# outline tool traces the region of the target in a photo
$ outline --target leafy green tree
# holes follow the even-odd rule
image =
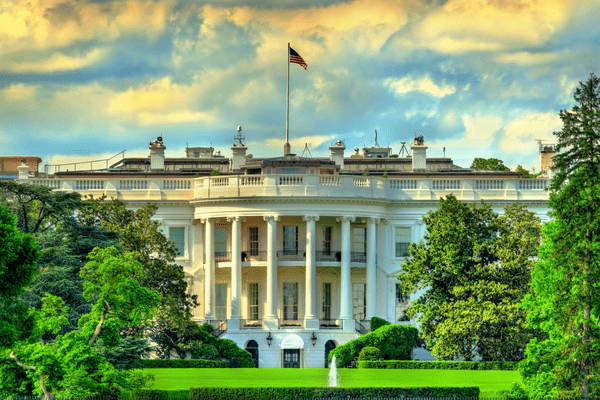
[[[185,350],[180,346],[193,339],[195,322],[191,321],[193,307],[197,306],[197,297],[188,293],[183,267],[174,262],[176,251],[174,247],[164,236],[159,222],[152,219],[158,208],[157,204],[146,204],[135,211],[127,208],[124,202],[117,200],[108,201],[104,198],[89,198],[84,201],[85,206],[79,215],[80,222],[85,226],[99,226],[117,233],[121,248],[125,251],[131,252],[142,265],[142,272],[135,278],[144,286],[160,293],[160,305],[155,315],[154,322],[149,331],[151,337],[158,345],[157,351],[160,357],[167,358],[171,356],[171,350],[175,350],[181,357],[185,357]]]
[[[539,243],[539,220],[522,206],[517,204],[507,207],[501,218],[486,204],[477,205],[461,203],[451,195],[444,199],[440,199],[439,209],[431,212],[423,218],[427,228],[424,242],[410,244],[410,256],[402,266],[403,271],[399,276],[403,291],[412,293],[423,291],[422,295],[412,304],[407,313],[410,317],[418,316],[427,346],[436,357],[447,360],[461,357],[465,360],[471,360],[478,355],[487,361],[519,360],[523,358],[523,349],[533,333],[525,326],[525,312],[518,308],[518,303],[527,291],[532,265],[530,257]]]
[[[546,250],[542,254],[534,272],[533,291],[523,304],[529,311],[531,326],[538,327],[548,334],[544,341],[532,341],[527,348],[528,360],[522,373],[524,381],[530,393],[549,394],[561,393],[586,397],[600,395],[598,359],[600,339],[600,271],[598,261],[600,257],[600,79],[592,73],[589,79],[575,90],[574,98],[576,103],[571,110],[561,110],[559,115],[563,123],[563,129],[555,133],[557,142],[549,204],[555,221],[545,233],[544,244]]]
[[[103,357],[96,352],[94,344],[97,339],[102,339],[106,346],[117,346],[120,341],[120,330],[125,326],[149,326],[160,297],[157,293],[142,286],[133,278],[141,272],[141,265],[131,253],[120,253],[113,247],[105,249],[96,249],[89,254],[89,261],[80,273],[84,281],[84,297],[93,303],[92,311],[79,319],[79,330],[56,336],[54,341],[46,342],[43,337],[49,333],[57,334],[63,325],[68,323],[67,317],[68,309],[59,297],[48,295],[44,297],[41,311],[32,311],[35,318],[34,329],[29,337],[14,344],[9,355],[27,374],[35,382],[36,394],[44,394],[46,399],[52,399],[57,392],[69,397],[110,396],[119,395],[121,388],[128,386],[128,372],[119,372]],[[6,389],[0,386],[0,394]]]
[[[471,169],[491,171],[510,171],[510,169],[504,165],[503,161],[495,158],[491,158],[487,159],[483,158],[475,158],[472,163],[470,167]]]
[[[21,231],[25,233],[36,233],[45,231],[58,225],[62,222],[72,219],[74,212],[80,208],[81,204],[81,197],[79,193],[73,192],[70,193],[54,191],[49,187],[26,184],[23,184],[13,181],[0,182],[0,193],[4,193],[6,197],[4,203],[18,219],[18,226]]]
[[[523,174],[523,177],[528,178],[532,178],[530,179],[536,178],[541,175],[541,172],[536,174],[531,172],[520,165],[518,165],[515,170],[517,172],[519,172]]]

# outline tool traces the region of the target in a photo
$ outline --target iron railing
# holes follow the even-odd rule
[[[243,251],[242,252],[242,262],[251,261],[267,261],[267,251],[255,251],[245,250]]]
[[[214,337],[218,338],[224,334],[227,330],[227,321],[216,320],[212,320],[208,322],[215,328],[211,333]]]
[[[283,261],[304,261],[306,258],[306,254],[304,249],[288,249],[284,250],[278,250],[277,252],[277,256],[278,260]]]
[[[355,328],[357,332],[361,335],[363,335],[370,332],[370,322],[368,321],[361,321],[355,320]]]
[[[351,262],[366,263],[366,252],[351,252]]]
[[[316,254],[316,261],[342,262],[341,261],[341,252],[336,250],[326,251],[317,251]]]

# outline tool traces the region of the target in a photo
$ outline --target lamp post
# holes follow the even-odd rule
[[[271,346],[273,339],[271,332],[268,332],[268,334],[266,338],[267,343],[269,347]]]
[[[314,348],[315,344],[316,346],[317,341],[317,337],[314,331],[313,331],[310,340],[311,338],[311,342]]]

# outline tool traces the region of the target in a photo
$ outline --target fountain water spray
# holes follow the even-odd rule
[[[338,385],[338,378],[336,362],[336,357],[337,356],[333,355],[330,367],[329,378],[329,387],[337,387]]]

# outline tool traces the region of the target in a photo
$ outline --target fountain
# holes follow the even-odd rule
[[[337,356],[333,355],[330,367],[329,378],[329,387],[337,387],[338,385],[338,378],[336,362],[336,357]]]

